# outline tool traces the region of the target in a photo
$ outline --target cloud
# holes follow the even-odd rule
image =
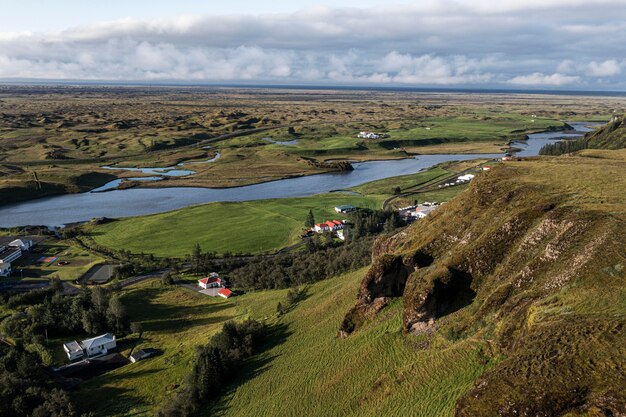
[[[182,16],[150,20],[127,19],[51,32],[0,33],[0,78],[65,79],[155,81],[183,80],[209,82],[265,81],[281,83],[339,83],[433,85],[509,85],[578,86],[626,89],[626,81],[622,75],[623,46],[626,42],[626,0],[602,0],[595,2],[576,0],[478,0],[427,0],[400,6],[382,6],[371,8],[313,8],[290,14],[208,16]]]
[[[512,84],[532,86],[560,86],[577,83],[581,80],[579,76],[570,76],[558,73],[548,75],[538,72],[530,74],[517,76],[509,80],[508,83]]]

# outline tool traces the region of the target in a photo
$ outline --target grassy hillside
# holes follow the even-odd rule
[[[274,346],[247,364],[235,386],[219,404],[207,411],[207,415],[249,416],[253,407],[255,415],[290,415],[299,414],[312,416],[343,415],[379,416],[384,415],[408,415],[417,411],[420,416],[452,416],[455,402],[491,364],[486,357],[487,345],[481,342],[467,341],[452,343],[440,337],[427,341],[418,338],[406,340],[399,330],[403,308],[399,302],[389,306],[379,318],[355,337],[347,339],[336,338],[336,331],[343,315],[352,302],[364,270],[317,283],[309,287],[306,298],[279,319],[275,314],[278,301],[285,303],[286,290],[251,293],[225,301],[215,299],[177,287],[162,287],[157,280],[145,282],[125,291],[123,299],[135,321],[141,322],[145,330],[142,342],[137,346],[162,349],[163,355],[112,371],[81,386],[74,396],[84,408],[94,412],[96,416],[150,415],[176,391],[174,387],[181,384],[190,368],[195,346],[204,343],[229,319],[259,318],[284,328],[284,338],[269,342]],[[134,340],[133,335],[123,342],[123,353],[127,354]]]
[[[626,121],[624,116],[613,118],[610,123],[602,127],[585,138],[589,148],[610,149],[619,149],[626,148]]]
[[[347,314],[341,330],[356,336],[381,314],[376,311],[396,297],[403,297],[403,322],[397,327],[412,337],[437,333],[459,341],[480,340],[491,343],[493,357],[502,360],[479,379],[458,403],[456,416],[528,416],[621,415],[626,412],[626,399],[623,395],[626,377],[620,370],[626,365],[626,284],[626,239],[623,232],[626,228],[626,151],[586,150],[576,156],[537,159],[503,164],[481,176],[466,190],[426,220],[392,238],[380,242],[374,250],[376,259],[361,285],[357,305]]]
[[[336,205],[347,204],[374,209],[380,207],[380,199],[342,194],[329,194],[310,197],[231,203],[213,203],[155,215],[124,219],[96,227],[92,232],[92,237],[100,245],[118,249],[122,248],[135,253],[152,253],[157,256],[182,257],[191,253],[195,243],[199,243],[204,251],[213,251],[222,253],[226,251],[260,253],[280,248],[299,241],[298,237],[304,228],[304,222],[309,210],[313,211],[316,221],[320,222],[341,217],[333,211]]]

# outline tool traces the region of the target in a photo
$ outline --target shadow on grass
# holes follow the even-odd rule
[[[265,372],[270,367],[272,362],[278,355],[269,355],[267,351],[285,342],[292,333],[286,324],[280,323],[270,327],[268,334],[266,343],[262,346],[260,351],[252,357],[245,361],[244,365],[241,367],[237,376],[224,392],[220,395],[219,400],[209,406],[209,411],[207,415],[220,414],[226,411],[228,407],[227,398],[241,385]]]

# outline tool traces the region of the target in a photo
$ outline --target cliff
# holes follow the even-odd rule
[[[625,116],[613,116],[608,124],[589,134],[585,138],[589,148],[604,149],[619,149],[626,148],[626,123]]]
[[[452,335],[459,340],[484,340],[492,346],[491,359],[495,363],[457,403],[456,416],[523,416],[626,415],[626,374],[622,371],[626,365],[626,255],[626,192],[626,151],[584,150],[579,155],[506,163],[480,176],[458,197],[430,216],[397,235],[380,240],[374,249],[372,266],[360,286],[356,304],[346,315],[341,325],[340,336],[348,337],[383,310],[390,299],[402,297],[404,308],[402,330],[408,337],[436,332]]]

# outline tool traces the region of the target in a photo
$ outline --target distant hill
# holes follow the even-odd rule
[[[626,116],[620,117],[613,117],[608,124],[593,132],[587,135],[584,140],[588,143],[588,148],[601,149],[619,149],[626,148]]]
[[[584,138],[577,140],[565,140],[545,145],[539,152],[540,155],[559,155],[576,152],[585,149],[608,149],[613,150],[626,148],[626,116],[614,116],[607,124],[592,132],[586,134]]]
[[[356,305],[347,313],[340,330],[347,340],[357,336],[386,314],[387,304],[401,296],[403,304],[401,328],[408,340],[435,341],[442,336],[459,344],[470,341],[486,343],[489,348],[481,348],[493,363],[456,402],[457,417],[504,416],[609,416],[626,415],[626,374],[622,371],[626,366],[626,200],[626,151],[587,150],[574,156],[506,163],[478,177],[470,188],[426,219],[395,236],[379,241],[374,251],[374,261],[360,287]],[[617,121],[588,138],[599,146],[614,146],[616,140],[623,140],[623,121]]]

